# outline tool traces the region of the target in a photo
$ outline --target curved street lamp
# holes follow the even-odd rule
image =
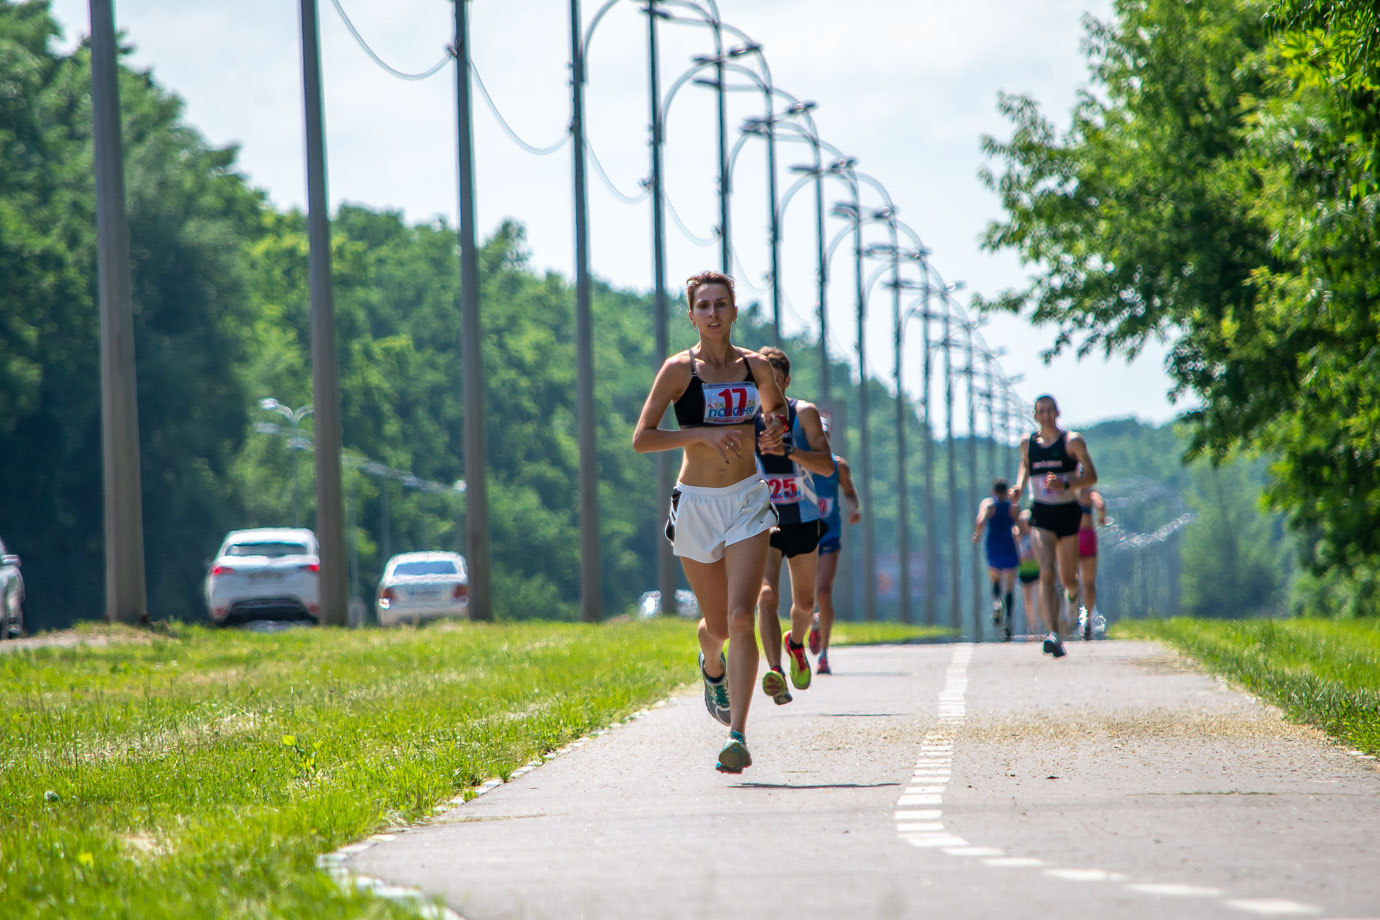
[[[275,398],[267,397],[260,400],[257,405],[259,409],[280,414],[291,423],[293,433],[288,442],[288,446],[297,453],[294,459],[293,496],[293,518],[295,527],[302,527],[302,520],[300,502],[300,451],[311,448],[311,442],[300,435],[300,424],[305,417],[314,413],[314,408],[310,403],[293,410]]]

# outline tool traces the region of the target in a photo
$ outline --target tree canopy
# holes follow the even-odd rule
[[[1056,347],[1133,354],[1153,337],[1170,341],[1173,390],[1200,403],[1184,415],[1192,430],[1191,450],[1220,460],[1239,448],[1272,458],[1271,497],[1302,533],[1313,565],[1373,569],[1380,560],[1380,537],[1372,524],[1380,510],[1380,482],[1374,474],[1380,442],[1378,283],[1373,270],[1380,192],[1374,179],[1380,122],[1372,3],[1244,0],[1116,0],[1110,22],[1087,22],[1091,81],[1062,133],[1026,97],[1004,97],[999,105],[1014,124],[1010,139],[985,138],[984,147],[999,170],[984,174],[1006,211],[985,233],[986,247],[1014,249],[1034,273],[1028,285],[984,306],[1023,313],[1060,329]]]

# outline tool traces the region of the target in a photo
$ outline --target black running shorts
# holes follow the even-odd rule
[[[1079,530],[1082,516],[1082,512],[1076,501],[1063,504],[1047,504],[1033,501],[1031,508],[1031,523],[1033,527],[1054,533],[1059,538],[1075,536]]]
[[[782,552],[784,558],[791,558],[798,555],[814,552],[827,528],[824,520],[815,520],[807,522],[781,525],[771,531],[770,546]]]

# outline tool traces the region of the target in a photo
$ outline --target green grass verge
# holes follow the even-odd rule
[[[666,696],[694,676],[694,623],[667,620],[604,624],[441,624],[420,630],[299,630],[262,634],[178,626],[152,633],[115,629],[87,630],[110,643],[38,648],[0,654],[0,809],[0,917],[401,917],[413,914],[386,901],[340,891],[315,864],[316,856],[386,827],[429,817],[435,805],[492,777],[507,778],[519,766]],[[839,623],[835,643],[901,641],[925,631],[893,624]]]
[[[1166,641],[1204,663],[1209,669],[1241,683],[1252,692],[1281,706],[1292,719],[1313,724],[1347,745],[1370,754],[1380,755],[1380,623],[1376,621],[1305,619],[1224,621],[1179,618],[1163,620],[1122,621],[1113,631],[1116,638],[1152,638]]]

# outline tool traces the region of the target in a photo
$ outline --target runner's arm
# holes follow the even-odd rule
[[[1106,509],[1106,503],[1099,490],[1093,488],[1089,494],[1091,502],[1097,514],[1097,520],[1099,525],[1106,525],[1108,520]]]
[[[859,496],[854,484],[851,474],[851,468],[846,460],[840,457],[835,459],[838,470],[840,492],[852,505],[848,515],[848,523],[857,524],[861,519],[862,515]]]
[[[994,513],[994,504],[992,499],[986,498],[980,504],[979,511],[976,517],[972,538],[972,542],[975,543],[979,540],[983,526],[986,522]]]
[[[760,398],[759,407],[766,422],[765,430],[758,438],[757,448],[762,454],[784,454],[785,423],[787,416],[787,402],[777,383],[774,370],[766,358],[756,352],[745,352],[745,358],[756,382]]]
[[[1020,452],[1021,460],[1015,485],[1011,491],[1013,506],[1018,505],[1021,498],[1024,494],[1029,477],[1029,460],[1028,456],[1029,440],[1021,442]]]
[[[716,447],[726,460],[733,454],[741,454],[744,433],[731,426],[719,428],[663,429],[659,427],[660,421],[673,400],[690,384],[690,367],[688,359],[682,353],[668,358],[658,373],[645,403],[634,431],[632,445],[636,453],[656,452],[683,448],[695,443],[708,443]]]
[[[819,411],[815,405],[797,400],[797,415],[810,446],[809,450],[794,449],[791,454],[791,458],[804,469],[812,473],[827,475],[833,472],[834,466],[833,456],[827,434],[824,432]]]
[[[1076,478],[1065,483],[1065,490],[1086,489],[1096,484],[1098,480],[1097,472],[1089,454],[1086,443],[1082,437],[1075,432],[1069,431],[1067,439],[1067,450],[1081,465],[1081,474]]]

